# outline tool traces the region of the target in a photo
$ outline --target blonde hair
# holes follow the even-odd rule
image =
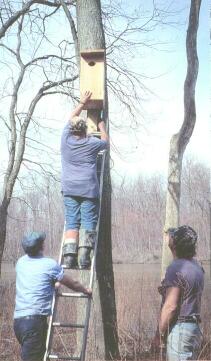
[[[77,116],[75,116],[71,119],[70,124],[70,130],[72,134],[78,134],[78,135],[86,133],[87,129],[87,124],[85,120],[81,117]]]
[[[84,118],[83,118],[79,116],[75,116],[70,120],[72,121],[70,121],[72,125],[74,125],[78,123],[78,122],[82,120],[83,121],[85,121]]]

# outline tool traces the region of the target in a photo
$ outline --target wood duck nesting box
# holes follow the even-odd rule
[[[85,51],[81,52],[80,76],[80,91],[81,95],[86,91],[91,91],[92,95],[89,102],[85,107],[85,109],[103,109],[105,86],[105,51],[102,49],[93,50]]]

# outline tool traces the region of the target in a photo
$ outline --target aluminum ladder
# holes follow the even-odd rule
[[[46,350],[44,358],[44,361],[53,360],[69,360],[84,361],[85,359],[86,349],[88,334],[90,316],[91,310],[92,298],[82,293],[74,292],[60,292],[55,291],[52,304],[51,315],[49,321],[46,343]],[[82,329],[83,331],[81,350],[80,354],[76,357],[77,356],[65,355],[57,355],[51,353],[52,345],[53,335],[55,328],[68,328],[73,330]],[[61,297],[69,298],[86,299],[86,303],[85,318],[84,323],[80,324],[70,323],[66,323],[55,321],[57,314],[57,306]],[[107,150],[99,152],[97,162],[97,171],[100,189],[99,217],[96,229],[96,240],[94,248],[93,253],[90,270],[89,288],[93,289],[95,273],[96,259],[98,243],[102,201],[103,185],[104,170],[106,151]],[[62,249],[64,238],[63,234],[60,251],[58,263],[62,266]],[[65,272],[65,266],[63,266]]]

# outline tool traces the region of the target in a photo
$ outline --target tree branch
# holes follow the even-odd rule
[[[69,58],[65,58],[57,55],[51,54],[47,54],[49,55],[46,55],[32,59],[31,61],[26,64],[25,63],[25,67],[31,66],[32,65],[41,60],[48,60],[49,58],[53,58],[58,59],[65,62],[70,62],[70,58],[71,59],[74,57]],[[72,64],[74,64],[73,62]]]
[[[201,3],[201,0],[192,0],[191,5],[189,19],[189,23],[187,33],[186,42],[187,62],[188,66],[187,69],[187,73],[184,85],[184,120],[181,128],[179,132],[179,138],[178,140],[179,148],[184,149],[188,143],[191,136],[192,135],[196,120],[195,97],[195,90],[198,73],[198,67],[199,67],[197,51],[197,33],[199,22],[199,15]]]
[[[62,0],[60,0],[65,13],[69,22],[73,39],[75,48],[76,59],[77,61],[78,69],[80,69],[80,56],[79,45],[77,33],[74,21],[70,12],[68,9],[67,4]]]
[[[29,0],[22,8],[22,9],[14,13],[3,25],[0,29],[0,39],[4,37],[7,30],[23,15],[28,12],[31,6],[35,4],[39,4],[46,5],[52,7],[60,7],[61,5],[62,4],[58,1],[50,2],[52,1],[44,0]],[[66,3],[70,5],[72,4],[76,1],[73,0],[72,2],[71,0]]]
[[[25,119],[21,127],[20,135],[19,140],[17,152],[15,159],[13,157],[13,164],[11,165],[12,169],[11,169],[9,178],[7,180],[7,187],[6,191],[7,193],[7,197],[10,198],[12,194],[13,188],[18,174],[22,163],[26,142],[26,132],[33,114],[36,106],[39,101],[43,96],[47,95],[46,91],[54,87],[59,86],[65,83],[76,80],[78,77],[78,75],[74,76],[75,77],[65,79],[55,82],[51,82],[51,83],[40,88],[36,95],[31,102]]]

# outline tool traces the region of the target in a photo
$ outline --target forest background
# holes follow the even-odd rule
[[[156,9],[160,9],[158,17],[153,4],[139,6],[139,1],[133,1],[133,6],[127,2],[106,2],[102,2],[107,45],[108,62],[111,151],[112,195],[112,227],[113,255],[117,301],[118,323],[122,357],[137,357],[147,349],[156,324],[156,316],[160,301],[157,295],[155,305],[148,302],[157,293],[161,255],[169,145],[170,136],[177,131],[183,121],[183,87],[186,69],[185,42],[189,5],[189,1],[158,2]],[[4,358],[15,361],[18,353],[11,327],[12,311],[14,303],[14,265],[23,252],[20,245],[20,240],[24,234],[34,229],[46,230],[48,240],[46,252],[53,257],[57,257],[64,222],[62,201],[60,190],[60,158],[59,145],[61,132],[70,111],[76,102],[78,94],[77,78],[70,85],[72,97],[67,96],[69,89],[60,89],[49,97],[43,97],[36,109],[30,126],[26,154],[13,194],[8,213],[7,236],[3,259],[1,290],[1,317],[1,351]],[[204,357],[208,358],[210,354],[209,342],[211,331],[209,306],[210,302],[210,210],[209,195],[210,189],[209,150],[209,89],[208,85],[209,63],[208,47],[209,39],[209,8],[208,1],[203,0],[201,9],[198,39],[199,72],[196,91],[197,120],[193,135],[186,151],[182,177],[181,224],[189,224],[198,232],[199,238],[198,256],[206,268],[206,288],[203,303],[203,329],[205,334]],[[5,172],[5,168],[8,161],[8,131],[6,123],[12,85],[16,76],[17,64],[12,53],[1,45],[1,125],[1,185]],[[26,40],[29,35],[25,33],[22,42],[22,54],[27,59],[44,50],[47,38],[49,52],[65,42],[65,50],[70,50],[73,45],[64,35],[69,24],[61,12],[55,16],[56,23],[49,18],[43,39],[39,44],[40,28],[31,33],[31,48],[26,47]],[[43,59],[43,63],[29,72],[21,90],[18,115],[21,123],[31,98],[39,85],[42,72],[48,81],[50,72],[54,72],[56,82],[61,72],[68,71],[64,66],[61,70],[56,62]],[[16,46],[14,30],[4,40],[8,46]],[[149,313],[142,312],[142,306],[149,303]],[[127,311],[133,304],[133,315],[128,316]],[[128,71],[133,80],[129,82],[127,77]],[[122,88],[114,87],[119,81]],[[27,25],[33,29],[35,22]],[[134,304],[138,292],[138,303]],[[74,64],[70,71],[74,73]]]

